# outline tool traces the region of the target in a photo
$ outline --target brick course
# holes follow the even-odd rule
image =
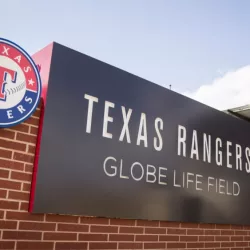
[[[28,211],[34,156],[39,123],[40,109],[39,107],[32,117],[27,121],[22,124],[9,129],[0,129],[0,249],[25,250],[47,250],[118,249],[197,249],[212,250],[216,249],[227,250],[250,250],[250,226],[244,226],[206,224],[186,223],[162,222],[157,221],[112,219],[91,217],[41,214],[31,215]]]

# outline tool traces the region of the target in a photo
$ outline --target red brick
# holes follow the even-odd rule
[[[56,242],[56,246],[55,249],[58,250],[84,250],[88,248],[88,243],[80,242]]]
[[[143,227],[120,227],[120,231],[118,232],[122,233],[126,233],[131,234],[129,233],[134,234],[142,234],[144,229]]]
[[[67,231],[71,232],[69,231],[74,232],[88,232],[89,226],[87,225],[71,224],[58,224],[58,231]]]
[[[234,229],[239,230],[243,229],[243,226],[241,225],[231,225],[231,229]]]
[[[144,249],[165,249],[166,245],[165,243],[144,243]]]
[[[243,241],[243,236],[231,236],[231,241]]]
[[[0,177],[3,178],[8,178],[9,176],[9,172],[10,174],[9,170],[1,169],[0,170]]]
[[[5,168],[17,170],[23,171],[24,167],[24,163],[17,162],[8,160],[0,159],[0,166],[1,168]]]
[[[31,117],[25,121],[25,124],[34,125],[35,126],[39,126],[39,122],[40,122],[38,118]]]
[[[18,231],[3,231],[3,237],[1,238],[5,239],[9,239],[26,240],[24,239],[29,240],[41,240],[42,233],[40,232],[34,232]]]
[[[21,202],[21,205],[20,210],[27,211],[29,210],[29,203],[27,202]]]
[[[0,220],[0,229],[16,229],[17,227],[17,223],[16,221],[12,221]]]
[[[122,225],[131,226],[135,226],[135,220],[121,219],[110,219],[110,224],[113,225]]]
[[[44,106],[43,101],[41,99],[37,107],[37,111],[38,110],[40,109],[41,111]]]
[[[30,130],[30,134],[37,135],[38,133],[38,127],[35,127],[31,126]]]
[[[17,141],[12,141],[8,140],[0,139],[0,147],[7,149],[22,151],[24,151],[25,153],[26,149],[26,145],[25,143],[15,142]]]
[[[39,242],[30,241],[24,242],[26,241],[18,241],[17,244],[17,248],[15,249],[20,250],[52,250],[55,248],[53,247],[54,243],[52,242],[43,242],[37,241]]]
[[[198,242],[193,242],[191,243],[187,243],[187,248],[204,248],[205,244],[206,243]]]
[[[4,211],[1,211],[0,209],[0,219],[3,219],[4,215]]]
[[[108,235],[106,234],[79,234],[79,241],[107,241],[108,239]]]
[[[188,242],[189,240],[189,242],[191,241],[195,242],[193,241],[197,242],[198,240],[198,236],[180,236],[180,241]]]
[[[235,245],[237,247],[244,247],[248,246],[248,242],[236,242]]]
[[[143,249],[143,243],[119,243],[118,248],[119,249]]]
[[[176,248],[186,248],[186,243],[179,243],[175,242],[177,243],[167,243],[167,249]]]
[[[13,131],[17,131],[27,133],[29,132],[29,126],[24,124],[21,124],[11,127],[12,132]]]
[[[198,224],[196,223],[182,223],[180,224],[181,228],[198,228]]]
[[[28,193],[13,191],[9,191],[9,195],[7,196],[11,199],[20,200],[26,201],[29,201],[30,194]]]
[[[0,137],[4,138],[13,139],[15,138],[15,132],[3,129],[0,129]]]
[[[32,214],[24,212],[17,212],[11,211],[7,211],[6,216],[7,219],[13,220],[17,220],[34,221],[43,221],[44,215],[38,214]]]
[[[14,249],[15,245],[15,241],[0,241],[0,249],[6,250],[10,250]]]
[[[13,171],[12,171],[11,175],[11,179],[16,180],[26,181],[31,182],[32,176],[33,175],[28,173],[24,173]]]
[[[36,144],[37,138],[37,136],[26,134],[18,132],[16,136],[16,140],[24,142]]]
[[[128,241],[134,241],[134,235],[118,234],[110,234],[109,237],[109,241],[125,241],[123,242]]]
[[[117,249],[117,243],[102,242],[98,243],[96,242],[94,243],[89,243],[89,249],[99,250],[102,249]]]
[[[77,239],[77,234],[75,233],[69,233],[53,232],[45,232],[43,238],[44,240],[57,241],[76,241]]]
[[[250,236],[244,236],[244,241],[250,241]]]
[[[16,182],[8,180],[4,180],[0,179],[0,188],[12,189],[16,190],[20,190],[21,188],[21,184],[20,182]]]
[[[7,209],[14,210],[18,210],[19,206],[19,202],[4,200],[0,200],[0,209]]]
[[[7,194],[7,190],[0,190],[0,198],[6,198]]]
[[[240,231],[236,230],[235,233],[235,235],[248,235],[248,232],[247,231],[239,230]]]
[[[103,224],[109,224],[109,219],[105,218],[91,217],[81,217],[81,223],[84,224],[98,224],[96,225]]]
[[[181,236],[169,235],[160,235],[159,237],[159,241],[164,241],[169,242],[174,241],[172,242],[179,241],[179,237]]]
[[[214,241],[215,239],[215,237],[213,236],[199,236],[199,241]]]
[[[0,157],[8,159],[11,159],[12,155],[12,151],[3,149],[0,149]]]
[[[158,227],[159,225],[159,221],[153,221],[141,220],[137,220],[137,226],[153,227]]]
[[[40,118],[41,110],[40,109],[36,109],[36,110],[32,115],[32,117],[35,117]]]
[[[233,247],[235,246],[235,243],[233,242],[221,242],[221,247],[230,247],[228,248]]]
[[[173,227],[175,228],[178,227],[176,228],[180,227],[180,223],[176,222],[161,221],[160,222],[160,227],[169,227],[173,228]]]
[[[199,228],[204,229],[215,229],[215,224],[201,224],[200,223]]]
[[[220,247],[220,243],[218,242],[205,242],[205,248],[216,248]]]
[[[231,225],[223,224],[216,224],[216,229],[231,229]]]
[[[27,191],[30,192],[31,188],[31,184],[29,183],[23,183],[23,191]]]
[[[202,229],[188,229],[187,231],[187,235],[203,235],[204,234],[204,230]]]
[[[215,239],[215,241],[229,241],[230,239],[230,237],[228,236],[216,236]]]
[[[9,176],[9,170],[0,169],[0,178],[8,178]]]
[[[32,173],[33,173],[33,165],[31,164],[25,164],[25,172]]]
[[[55,223],[48,223],[32,222],[28,222],[20,221],[19,228],[20,230],[24,230],[39,231],[55,231],[56,225]]]
[[[148,234],[166,234],[166,229],[164,228],[145,228],[145,233]]]
[[[34,155],[31,155],[22,153],[14,152],[14,156],[13,159],[19,161],[23,162],[32,163],[34,162]]]
[[[182,235],[186,235],[186,229],[171,228],[168,228],[167,230],[167,234],[175,234]]]
[[[118,233],[118,227],[116,226],[94,226],[92,225],[90,229],[91,232],[102,233]]]
[[[221,230],[221,235],[234,235],[234,231],[232,230]]]
[[[57,215],[47,214],[46,217],[46,221],[51,222],[60,222],[73,223],[77,223],[78,221],[79,216],[78,218],[78,216],[74,216],[62,215]]]
[[[205,230],[205,235],[220,235],[220,230]]]
[[[136,241],[158,241],[158,236],[156,235],[136,235],[135,240]]]

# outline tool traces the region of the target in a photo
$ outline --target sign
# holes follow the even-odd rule
[[[48,84],[48,89],[38,163],[30,211],[34,213],[49,213],[153,220],[234,224],[250,224],[250,202],[249,198],[250,182],[250,124],[209,107],[158,85],[58,44],[54,42]]]
[[[24,121],[29,118],[36,109],[37,106],[40,99],[41,87],[41,82],[38,70],[36,66],[30,56],[21,47],[14,43],[5,39],[0,38],[0,127],[10,127],[18,124]]]

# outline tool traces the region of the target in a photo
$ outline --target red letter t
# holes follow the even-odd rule
[[[10,69],[5,68],[0,66],[0,100],[4,100],[5,102],[6,98],[6,93],[4,92],[5,86],[6,83],[7,85],[7,75],[9,74],[11,77],[12,82],[14,83],[16,82],[16,78],[17,72],[14,71]]]

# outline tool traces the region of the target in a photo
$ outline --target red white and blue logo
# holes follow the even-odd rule
[[[41,94],[41,80],[38,69],[29,54],[18,45],[8,40],[0,38],[0,127],[10,127],[23,122],[30,117],[35,110],[39,102]]]

